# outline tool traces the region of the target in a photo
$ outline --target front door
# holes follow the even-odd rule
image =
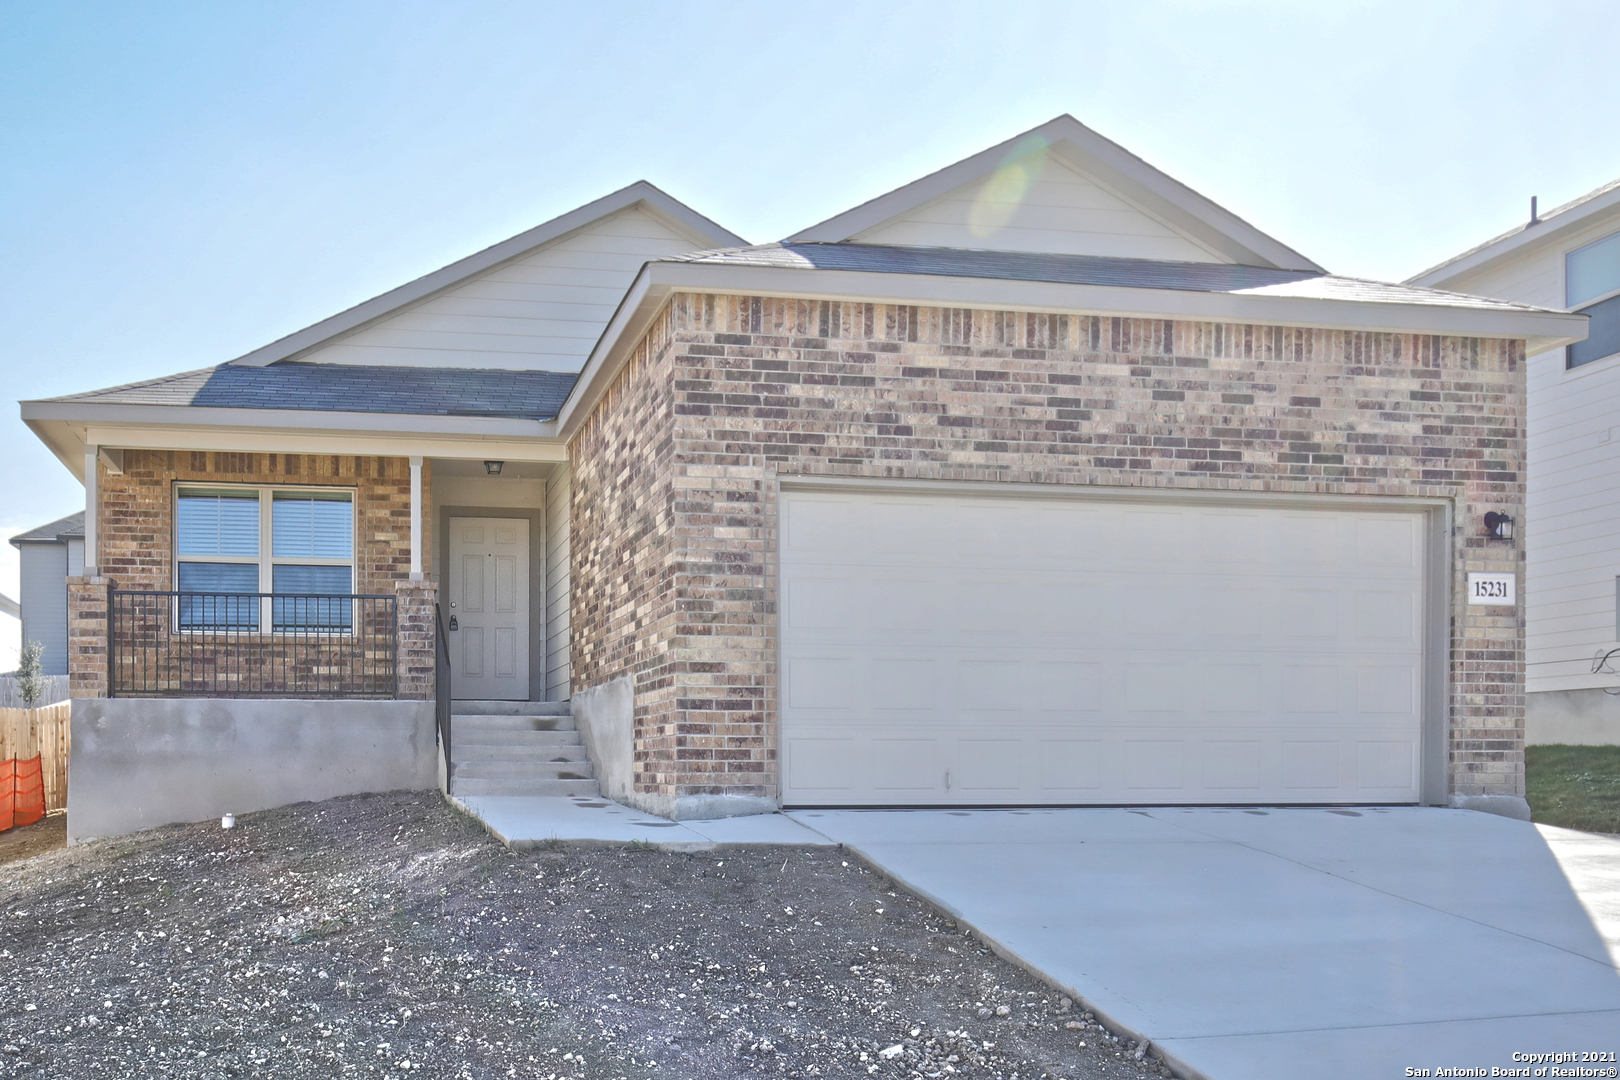
[[[450,518],[449,571],[450,650],[454,693],[457,698],[487,700],[527,700],[529,696],[528,652],[529,602],[529,521],[519,518],[457,518]]]

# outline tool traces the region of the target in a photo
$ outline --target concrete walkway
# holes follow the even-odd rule
[[[833,845],[833,841],[779,813],[705,821],[675,822],[635,811],[603,798],[559,796],[466,796],[450,800],[484,824],[494,836],[514,850],[533,849],[554,841],[575,844],[625,844],[636,842],[666,850],[706,850],[735,845]]]
[[[857,852],[1125,1030],[1150,1039],[1184,1074],[1222,1080],[1403,1077],[1410,1068],[1514,1066],[1513,1052],[1620,1051],[1620,841],[1467,811],[1419,808],[1258,810],[1202,809],[989,811],[800,811],[789,815]]]

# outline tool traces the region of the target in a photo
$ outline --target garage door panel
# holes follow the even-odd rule
[[[938,740],[933,738],[873,738],[866,764],[871,777],[871,787],[878,792],[902,793],[913,792],[933,792],[943,784],[943,775],[940,765]]]
[[[1109,546],[1114,557],[1125,562],[1147,562],[1157,564],[1173,560],[1186,549],[1185,528],[1188,511],[1178,507],[1148,509],[1129,508],[1104,516],[1100,533],[1111,542]]]
[[[781,566],[784,798],[790,805],[951,805],[1043,803],[1416,801],[1417,796],[1424,528],[1417,515],[1206,508],[950,498],[888,499],[861,507],[861,496],[838,496],[834,512],[805,515],[800,505],[828,497],[788,492]],[[863,544],[881,517],[885,551]]]
[[[1410,589],[1394,590],[1360,589],[1355,594],[1355,633],[1359,642],[1382,642],[1398,646],[1417,643],[1419,632],[1419,610],[1417,598]]]
[[[1265,747],[1260,740],[1227,739],[1202,742],[1199,747],[1199,762],[1202,773],[1202,786],[1205,790],[1235,793],[1252,793],[1261,790],[1264,767]]]
[[[1102,741],[1097,739],[1048,739],[1037,742],[1038,790],[1047,793],[1076,792],[1096,792],[1101,786]]]
[[[1358,565],[1366,567],[1407,568],[1416,576],[1422,565],[1422,531],[1420,522],[1410,517],[1387,515],[1365,515],[1358,518],[1355,523],[1356,557]]]
[[[1041,713],[1065,713],[1096,712],[1101,706],[1102,680],[1103,667],[1100,663],[1065,660],[1034,662],[1022,668],[1029,675],[1034,709]]]
[[[1101,515],[1098,509],[1049,503],[1034,507],[1026,517],[1024,533],[1020,542],[1021,552],[1028,558],[1049,561],[1058,565],[1073,565],[1076,560],[1097,558]]]
[[[1128,739],[1125,743],[1125,787],[1139,798],[1160,801],[1176,798],[1186,790],[1185,771],[1185,746],[1182,740],[1146,739]]]
[[[1256,564],[1271,560],[1275,554],[1255,525],[1261,517],[1253,511],[1219,510],[1205,510],[1197,514],[1196,532],[1203,551],[1202,559],[1209,568],[1230,572],[1246,573]]]
[[[1275,524],[1283,564],[1294,566],[1336,567],[1343,564],[1343,530],[1331,516],[1323,514],[1290,514],[1282,514]]]
[[[950,789],[965,793],[994,792],[1003,796],[1014,795],[1027,785],[1021,773],[1028,756],[1020,740],[963,739],[957,742],[953,758],[956,763],[948,780]]]

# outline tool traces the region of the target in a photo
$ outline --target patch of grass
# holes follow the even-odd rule
[[[1526,747],[1526,794],[1535,822],[1601,833],[1620,833],[1620,746],[1539,745]]]

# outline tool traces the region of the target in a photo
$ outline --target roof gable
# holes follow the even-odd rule
[[[643,180],[231,361],[240,365],[262,366],[290,359],[373,366],[452,367],[577,371],[639,267],[650,259],[697,249],[741,245],[746,242]]]
[[[860,242],[1231,263],[1321,272],[1321,267],[1066,115],[789,237],[789,242]]]
[[[851,240],[863,243],[1201,262],[1231,262],[1065,164],[1046,147],[1033,147],[1001,167],[916,208],[856,234]]]

